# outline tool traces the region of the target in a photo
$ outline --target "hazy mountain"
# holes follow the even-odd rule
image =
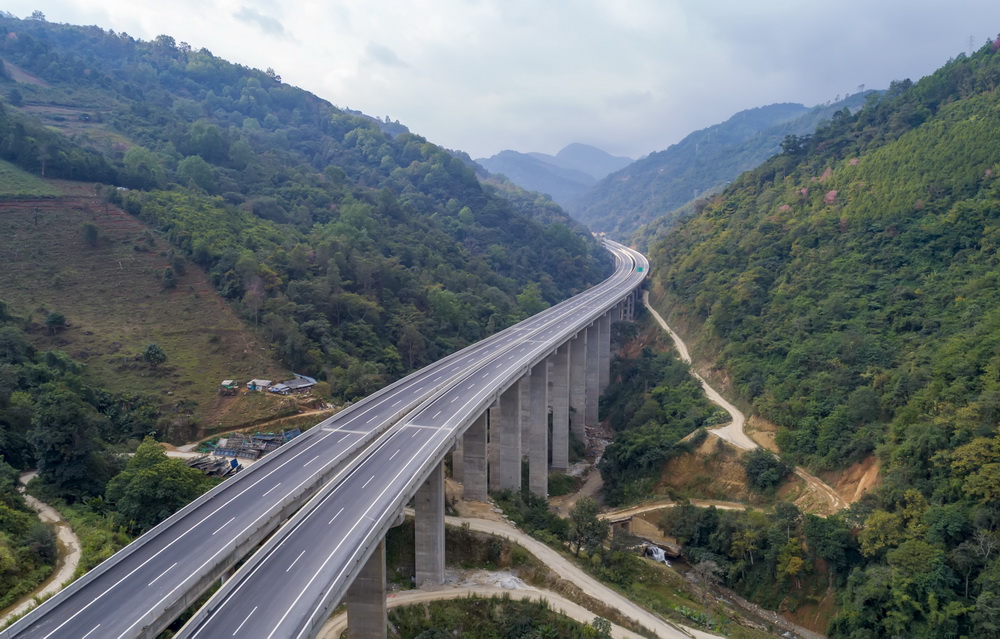
[[[554,156],[538,152],[525,153],[509,150],[503,151],[489,158],[480,158],[475,161],[493,174],[504,175],[515,184],[527,190],[540,192],[548,195],[556,202],[565,207],[578,196],[610,173],[623,168],[633,161],[629,158],[613,156],[593,146],[573,142]]]
[[[779,151],[782,140],[788,135],[807,135],[821,122],[830,119],[834,113],[844,108],[856,110],[864,104],[866,94],[860,93],[833,104],[808,108],[800,104],[782,103],[741,111],[725,122],[695,132],[663,151],[655,152],[606,177],[569,204],[568,211],[594,231],[605,231],[619,237],[627,237],[640,226],[669,213],[691,200],[718,189],[745,171],[751,169]]]

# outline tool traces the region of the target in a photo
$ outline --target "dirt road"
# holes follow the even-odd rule
[[[759,447],[757,443],[747,436],[744,429],[746,420],[742,412],[726,400],[697,373],[692,370],[691,374],[698,379],[709,399],[729,413],[731,420],[730,424],[708,431],[740,449],[749,450]],[[850,505],[837,494],[833,488],[801,467],[795,467],[794,473],[807,484],[807,489],[819,495],[829,504],[832,511],[845,508]],[[670,335],[683,362],[690,364],[692,360],[686,345],[677,333],[672,330],[661,316],[649,302],[648,292],[644,292],[643,300],[644,304],[659,325]]]
[[[54,525],[56,531],[59,556],[55,570],[36,590],[23,597],[10,607],[2,612],[0,619],[0,627],[12,616],[23,614],[36,606],[35,598],[48,596],[57,592],[72,579],[81,558],[81,543],[69,525],[54,508],[29,495],[25,495],[25,500],[30,507],[37,512],[40,520],[45,523]],[[37,474],[33,471],[20,474],[18,491],[24,493],[24,487]]]
[[[446,586],[439,590],[410,590],[392,594],[387,597],[387,606],[392,607],[409,605],[434,601],[455,599],[474,595],[482,597],[495,597],[508,596],[512,599],[536,601],[540,599],[546,601],[552,609],[581,623],[590,623],[595,617],[594,613],[579,605],[551,591],[530,587],[511,589],[485,585],[459,586],[450,587]],[[341,635],[347,628],[347,616],[345,612],[331,618],[323,627],[318,635],[318,639],[340,639]],[[612,636],[616,639],[645,639],[640,635],[612,623]]]
[[[644,627],[653,631],[662,639],[710,639],[718,636],[679,625],[664,619],[646,610],[622,595],[594,579],[555,550],[503,522],[447,517],[446,522],[452,525],[459,526],[467,523],[472,530],[505,538],[522,546],[561,577],[571,581],[587,594],[618,610],[624,615]]]

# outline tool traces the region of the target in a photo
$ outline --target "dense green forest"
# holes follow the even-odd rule
[[[616,426],[614,441],[608,445],[598,465],[604,482],[603,495],[606,502],[613,506],[641,500],[650,495],[664,463],[673,456],[691,449],[680,441],[698,429],[720,423],[726,419],[726,414],[708,401],[698,381],[689,374],[688,366],[668,352],[656,353],[646,346],[634,358],[620,352],[612,361],[611,383],[600,400],[601,418]],[[613,332],[614,346],[620,346],[637,335],[636,324],[615,323]]]
[[[651,240],[651,261],[659,266],[654,278],[673,317],[700,328],[702,352],[716,352],[737,393],[760,415],[781,426],[778,441],[786,457],[816,469],[836,469],[875,454],[881,462],[882,485],[843,516],[854,532],[843,563],[832,572],[841,584],[840,611],[828,630],[833,637],[1000,637],[1000,501],[1000,354],[1000,316],[997,254],[1000,219],[1000,39],[970,56],[960,55],[920,82],[900,81],[854,114],[844,110],[812,136],[788,136],[780,154],[742,177],[676,229]],[[724,573],[735,565],[718,546]],[[818,552],[808,539],[802,547]]]
[[[601,279],[610,270],[610,259],[588,233],[555,207],[516,191],[479,182],[467,155],[449,152],[394,124],[343,110],[305,91],[283,84],[275,71],[248,69],[164,36],[148,43],[114,31],[0,17],[7,36],[0,44],[3,60],[39,78],[37,82],[17,82],[8,71],[0,84],[9,104],[0,113],[0,156],[38,174],[107,183],[99,194],[165,232],[177,251],[209,272],[219,292],[277,347],[282,362],[295,371],[328,380],[337,399],[351,399],[366,394],[401,375],[513,323]],[[171,287],[181,259],[163,273],[164,287]]]

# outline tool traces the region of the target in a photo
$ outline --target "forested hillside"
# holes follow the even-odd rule
[[[757,413],[782,427],[777,440],[786,456],[817,469],[835,469],[873,454],[881,459],[883,482],[877,492],[852,507],[841,519],[855,528],[851,547],[836,570],[841,589],[839,615],[829,627],[833,637],[1000,637],[1000,443],[1000,268],[997,261],[1000,213],[1000,39],[968,57],[961,55],[918,83],[898,82],[855,115],[844,109],[814,135],[786,137],[781,154],[741,177],[696,215],[651,243],[656,283],[674,317],[701,329],[701,352],[715,352],[734,389]]]
[[[808,135],[822,122],[830,120],[834,113],[845,108],[856,110],[864,104],[866,93],[859,93],[832,104],[808,108],[800,104],[782,103],[741,111],[725,122],[692,133],[666,150],[655,152],[606,177],[578,197],[568,208],[575,217],[597,231],[609,232],[616,237],[627,238],[641,226],[655,220],[658,225],[669,226],[685,211],[680,208],[688,202],[718,191],[743,172],[752,169],[779,151],[781,142],[787,134]]]
[[[276,345],[283,364],[298,372],[329,380],[335,397],[348,399],[363,395],[409,371],[520,319],[599,280],[610,267],[610,260],[584,229],[558,213],[524,199],[513,205],[492,187],[481,184],[464,160],[401,127],[344,111],[309,93],[283,83],[277,73],[245,68],[164,36],[145,43],[123,33],[5,17],[0,22],[7,35],[0,44],[5,72],[0,89],[9,104],[0,109],[0,155],[39,175],[95,181],[128,189],[102,188],[99,194],[165,232],[178,251],[209,272],[219,292],[239,309],[246,321]],[[171,286],[175,275],[168,267],[163,274],[164,286]]]

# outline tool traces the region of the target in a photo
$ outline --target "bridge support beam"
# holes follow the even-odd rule
[[[602,395],[607,388],[610,382],[610,371],[611,349],[610,335],[611,329],[611,313],[610,311],[602,316],[598,323],[600,330],[600,345],[599,349],[600,365],[600,390]]]
[[[502,490],[519,490],[521,486],[521,439],[520,408],[521,386],[525,379],[523,378],[502,393],[500,400],[499,457],[499,476],[498,487]]]
[[[386,575],[385,558],[385,542],[383,538],[349,588],[344,598],[347,606],[349,636],[353,639],[387,639]]]
[[[551,376],[551,393],[550,397],[552,409],[552,468],[563,471],[568,470],[569,430],[570,347],[569,343],[565,343],[552,355],[548,358],[552,363]]]
[[[570,428],[573,435],[582,442],[587,443],[585,423],[586,405],[586,364],[587,342],[587,330],[582,330],[569,342],[570,348]]]
[[[501,447],[501,417],[500,398],[488,409],[488,488],[490,492],[496,491],[501,489],[501,475],[500,471]]]
[[[547,360],[543,360],[532,369],[529,379],[530,391],[529,465],[529,489],[537,495],[543,498],[547,498],[549,444],[548,413],[548,364]]]
[[[463,472],[464,498],[468,500],[487,501],[487,412],[483,412],[472,424],[463,436]]]
[[[586,371],[586,403],[585,422],[586,426],[597,426],[599,419],[598,409],[600,392],[600,337],[599,320],[587,328]]]
[[[534,374],[534,369],[532,369],[518,382],[525,382],[518,384],[520,395],[520,415],[519,419],[521,428],[520,443],[520,451],[523,460],[528,457],[532,442],[530,434],[532,425],[532,392],[530,376]]]
[[[464,438],[458,438],[452,452],[452,476],[455,481],[459,482],[463,482],[464,476],[464,464],[463,460],[464,456]]]
[[[438,463],[425,481],[418,489],[414,499],[415,513],[415,553],[416,585],[419,587],[425,584],[441,584],[444,580],[445,552],[445,496],[443,463]]]

